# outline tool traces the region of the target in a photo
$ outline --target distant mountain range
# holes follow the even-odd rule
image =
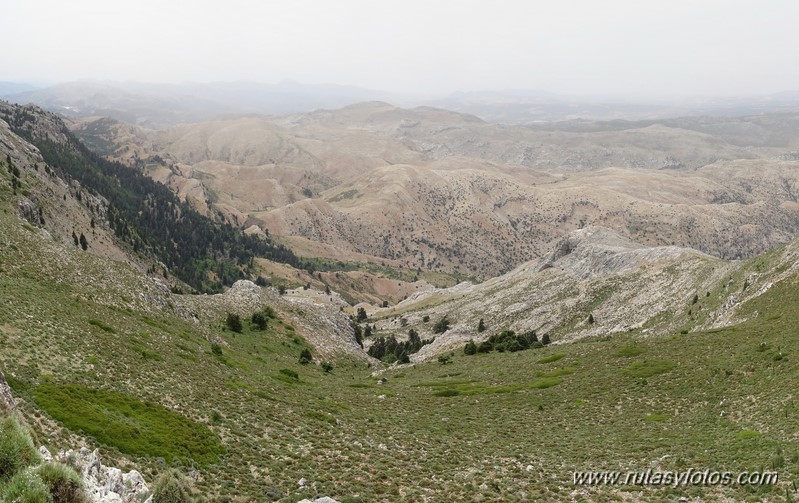
[[[269,84],[243,81],[235,82],[160,84],[128,82],[75,81],[44,87],[0,81],[0,98],[19,104],[33,103],[48,109],[71,117],[104,116],[150,128],[160,129],[177,124],[199,122],[226,117],[251,114],[278,115],[307,112],[319,109],[335,109],[365,101],[383,101],[402,106],[432,106],[474,115],[490,122],[517,124],[541,122],[581,120],[655,120],[672,117],[709,115],[714,116],[736,116],[799,110],[799,92],[793,91],[761,96],[709,98],[646,102],[631,100],[566,96],[542,91],[506,90],[454,93],[448,96],[438,97],[393,93],[351,86],[320,84],[303,84],[291,81]]]

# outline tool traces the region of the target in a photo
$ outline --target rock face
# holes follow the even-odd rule
[[[90,451],[86,447],[77,451],[71,450],[59,452],[55,460],[75,467],[83,478],[87,494],[92,503],[139,503],[150,493],[149,488],[140,473],[135,470],[125,473],[118,468],[105,466],[101,462],[98,450]],[[43,458],[52,458],[45,448],[41,448]]]
[[[7,414],[16,409],[16,403],[11,392],[10,388],[7,383],[1,368],[0,371],[0,411],[4,412]]]

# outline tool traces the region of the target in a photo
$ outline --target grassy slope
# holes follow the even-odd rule
[[[222,330],[223,319],[213,326],[195,326],[163,311],[146,314],[124,306],[136,295],[138,276],[125,265],[97,259],[74,249],[62,251],[8,213],[0,213],[0,269],[0,361],[21,396],[28,399],[22,411],[52,448],[75,446],[76,436],[53,421],[34,399],[47,386],[73,384],[122,393],[165,406],[214,431],[226,449],[220,461],[199,469],[198,490],[243,501],[294,500],[319,494],[370,501],[526,501],[568,500],[613,501],[623,492],[648,501],[672,501],[679,495],[702,495],[712,501],[724,494],[741,501],[783,500],[786,489],[672,489],[586,490],[571,486],[572,469],[647,469],[659,458],[661,469],[712,468],[738,471],[778,467],[784,484],[799,478],[799,416],[794,395],[799,376],[796,328],[799,324],[799,282],[789,278],[749,304],[750,321],[728,329],[653,339],[623,336],[512,354],[456,355],[452,365],[427,364],[387,372],[388,383],[380,387],[363,364],[340,363],[331,374],[296,362],[303,343],[286,324],[272,321],[266,334],[248,329],[241,335]],[[130,458],[151,477],[163,467],[156,455]],[[223,358],[212,354],[209,339],[223,341]],[[107,445],[104,453],[125,465],[123,453]],[[457,396],[435,396],[446,388],[461,391]],[[298,371],[299,382],[288,377],[281,369]],[[299,490],[298,479],[305,478],[311,487]],[[541,361],[554,354],[565,355],[554,361]]]

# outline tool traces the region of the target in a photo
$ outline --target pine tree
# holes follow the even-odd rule
[[[242,325],[240,317],[236,314],[229,313],[227,314],[226,323],[227,327],[234,332],[238,333],[242,332]]]
[[[479,321],[477,329],[477,332],[480,333],[486,330],[486,327],[483,319],[482,317]]]

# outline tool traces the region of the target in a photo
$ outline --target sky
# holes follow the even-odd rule
[[[0,0],[0,30],[6,43],[0,55],[0,81],[51,83],[84,79],[170,83],[250,80],[269,83],[291,80],[312,84],[341,84],[402,93],[444,94],[457,91],[528,89],[573,95],[639,98],[752,95],[799,89],[799,2],[792,0],[546,0],[367,0],[213,0]]]

